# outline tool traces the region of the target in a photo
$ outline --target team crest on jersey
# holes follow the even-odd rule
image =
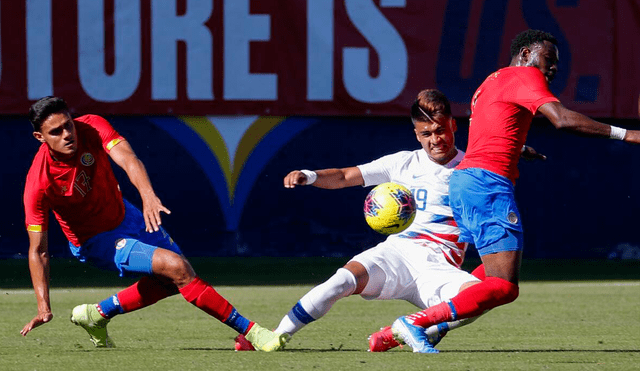
[[[120,239],[116,241],[116,249],[118,250],[124,248],[126,245],[126,239]]]
[[[84,153],[81,157],[81,161],[82,165],[86,166],[90,166],[94,164],[95,160],[92,154],[90,153]]]
[[[517,224],[518,222],[518,217],[514,212],[510,212],[507,217],[508,221],[513,224]]]

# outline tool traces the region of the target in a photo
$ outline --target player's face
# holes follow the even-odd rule
[[[554,79],[557,72],[557,66],[559,59],[559,53],[557,47],[549,41],[545,41],[542,43],[534,44],[532,47],[525,66],[536,67],[543,73],[548,83],[549,83]]]
[[[454,134],[456,127],[455,120],[450,117],[439,117],[435,122],[427,121],[418,121],[414,122],[414,129],[418,141],[419,141],[431,160],[442,165],[447,163],[456,156],[457,152],[454,141],[455,141]]]
[[[48,145],[54,157],[59,160],[73,156],[77,150],[77,144],[76,131],[73,119],[65,112],[51,114],[42,124],[40,132],[33,132],[34,135],[39,141]]]

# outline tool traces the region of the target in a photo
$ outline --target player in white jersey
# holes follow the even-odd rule
[[[344,297],[357,294],[368,300],[403,299],[423,309],[452,298],[460,291],[477,283],[485,276],[482,265],[472,275],[460,269],[467,245],[457,243],[459,232],[448,203],[448,188],[449,178],[455,166],[462,160],[464,153],[456,148],[454,143],[455,121],[451,115],[450,105],[445,95],[437,90],[423,90],[419,94],[410,111],[416,137],[422,148],[414,151],[404,151],[385,156],[370,163],[354,167],[313,171],[305,170],[292,171],[284,179],[284,186],[288,188],[310,184],[323,189],[336,189],[354,186],[372,186],[387,182],[396,182],[411,190],[417,203],[417,213],[412,225],[401,233],[389,236],[385,241],[355,256],[326,281],[306,293],[281,321],[275,332],[291,336],[303,327],[325,315],[336,301]],[[433,346],[451,329],[474,321],[469,319],[464,322],[459,321],[432,326],[426,331],[429,341],[423,349],[409,343],[415,351],[434,353],[438,352]],[[370,337],[370,351],[384,351],[398,345],[388,327]],[[252,346],[240,335],[236,340],[236,350],[251,350]]]
[[[367,164],[339,169],[309,170],[292,171],[284,179],[284,186],[288,188],[312,184],[318,188],[335,189],[353,186],[371,186],[392,181],[403,185],[412,191],[417,203],[416,218],[410,227],[402,233],[388,237],[385,241],[357,255],[325,282],[317,286],[303,296],[300,300],[282,320],[275,332],[291,336],[307,324],[325,315],[336,301],[346,296],[358,294],[367,299],[400,299],[408,301],[420,308],[425,308],[449,299],[463,289],[479,282],[477,278],[460,269],[467,244],[456,244],[459,230],[454,221],[448,203],[448,180],[453,169],[461,160],[464,154],[454,146],[455,121],[451,116],[450,105],[445,95],[436,90],[420,91],[411,113],[416,137],[423,148],[413,151],[405,151],[386,156]],[[236,350],[251,349],[251,345],[239,336],[236,341]],[[391,341],[390,346],[382,349],[372,346],[370,350],[378,351],[387,349],[399,343]],[[434,338],[433,345],[439,341],[440,335]],[[430,352],[438,352],[431,346]]]

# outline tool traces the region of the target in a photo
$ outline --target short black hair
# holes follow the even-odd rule
[[[510,50],[512,58],[519,54],[520,50],[524,47],[529,47],[537,43],[541,43],[545,41],[548,41],[555,45],[558,45],[558,41],[552,34],[539,30],[529,29],[517,35],[512,41]]]
[[[33,127],[34,131],[40,132],[42,124],[49,116],[56,113],[69,112],[67,103],[61,98],[52,96],[48,96],[40,99],[33,104],[31,106],[28,113],[28,117]]]

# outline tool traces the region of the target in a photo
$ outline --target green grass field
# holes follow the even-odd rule
[[[64,261],[54,264],[51,275],[63,278],[54,280],[52,303],[55,317],[52,322],[36,329],[23,339],[18,331],[36,313],[35,299],[22,261],[14,262],[1,261],[0,266],[0,370],[97,370],[110,369],[133,370],[346,370],[627,370],[640,369],[640,284],[638,262],[613,266],[605,281],[604,274],[586,274],[598,264],[587,262],[569,265],[586,273],[574,280],[525,280],[521,286],[521,295],[516,302],[493,310],[474,323],[449,334],[438,347],[442,352],[436,355],[413,354],[407,349],[395,349],[385,353],[367,353],[367,336],[400,315],[415,311],[413,305],[398,301],[365,301],[357,296],[340,300],[325,317],[301,330],[291,341],[284,353],[233,352],[234,331],[216,321],[177,296],[166,299],[149,308],[115,318],[109,326],[111,336],[119,347],[115,349],[94,349],[83,330],[67,321],[71,309],[79,303],[100,301],[130,281],[114,281],[80,265]],[[216,283],[217,290],[232,302],[241,313],[267,327],[274,327],[295,302],[315,284],[321,282],[343,261],[339,259],[298,261],[301,271],[288,270],[295,285],[282,285],[283,273],[269,278],[277,260],[214,260],[201,259],[194,262],[203,277]],[[553,269],[553,264],[547,262],[534,268],[548,270],[548,277],[558,279],[559,272],[568,269]],[[253,278],[232,286],[231,271]],[[89,287],[81,287],[87,275],[102,281]],[[278,285],[256,285],[256,277],[261,283],[274,282]],[[22,272],[20,276],[8,277],[8,272]],[[587,276],[596,276],[599,280],[587,280]],[[523,270],[534,270],[525,264]],[[316,274],[307,273],[315,268]],[[611,263],[601,262],[602,267]]]

